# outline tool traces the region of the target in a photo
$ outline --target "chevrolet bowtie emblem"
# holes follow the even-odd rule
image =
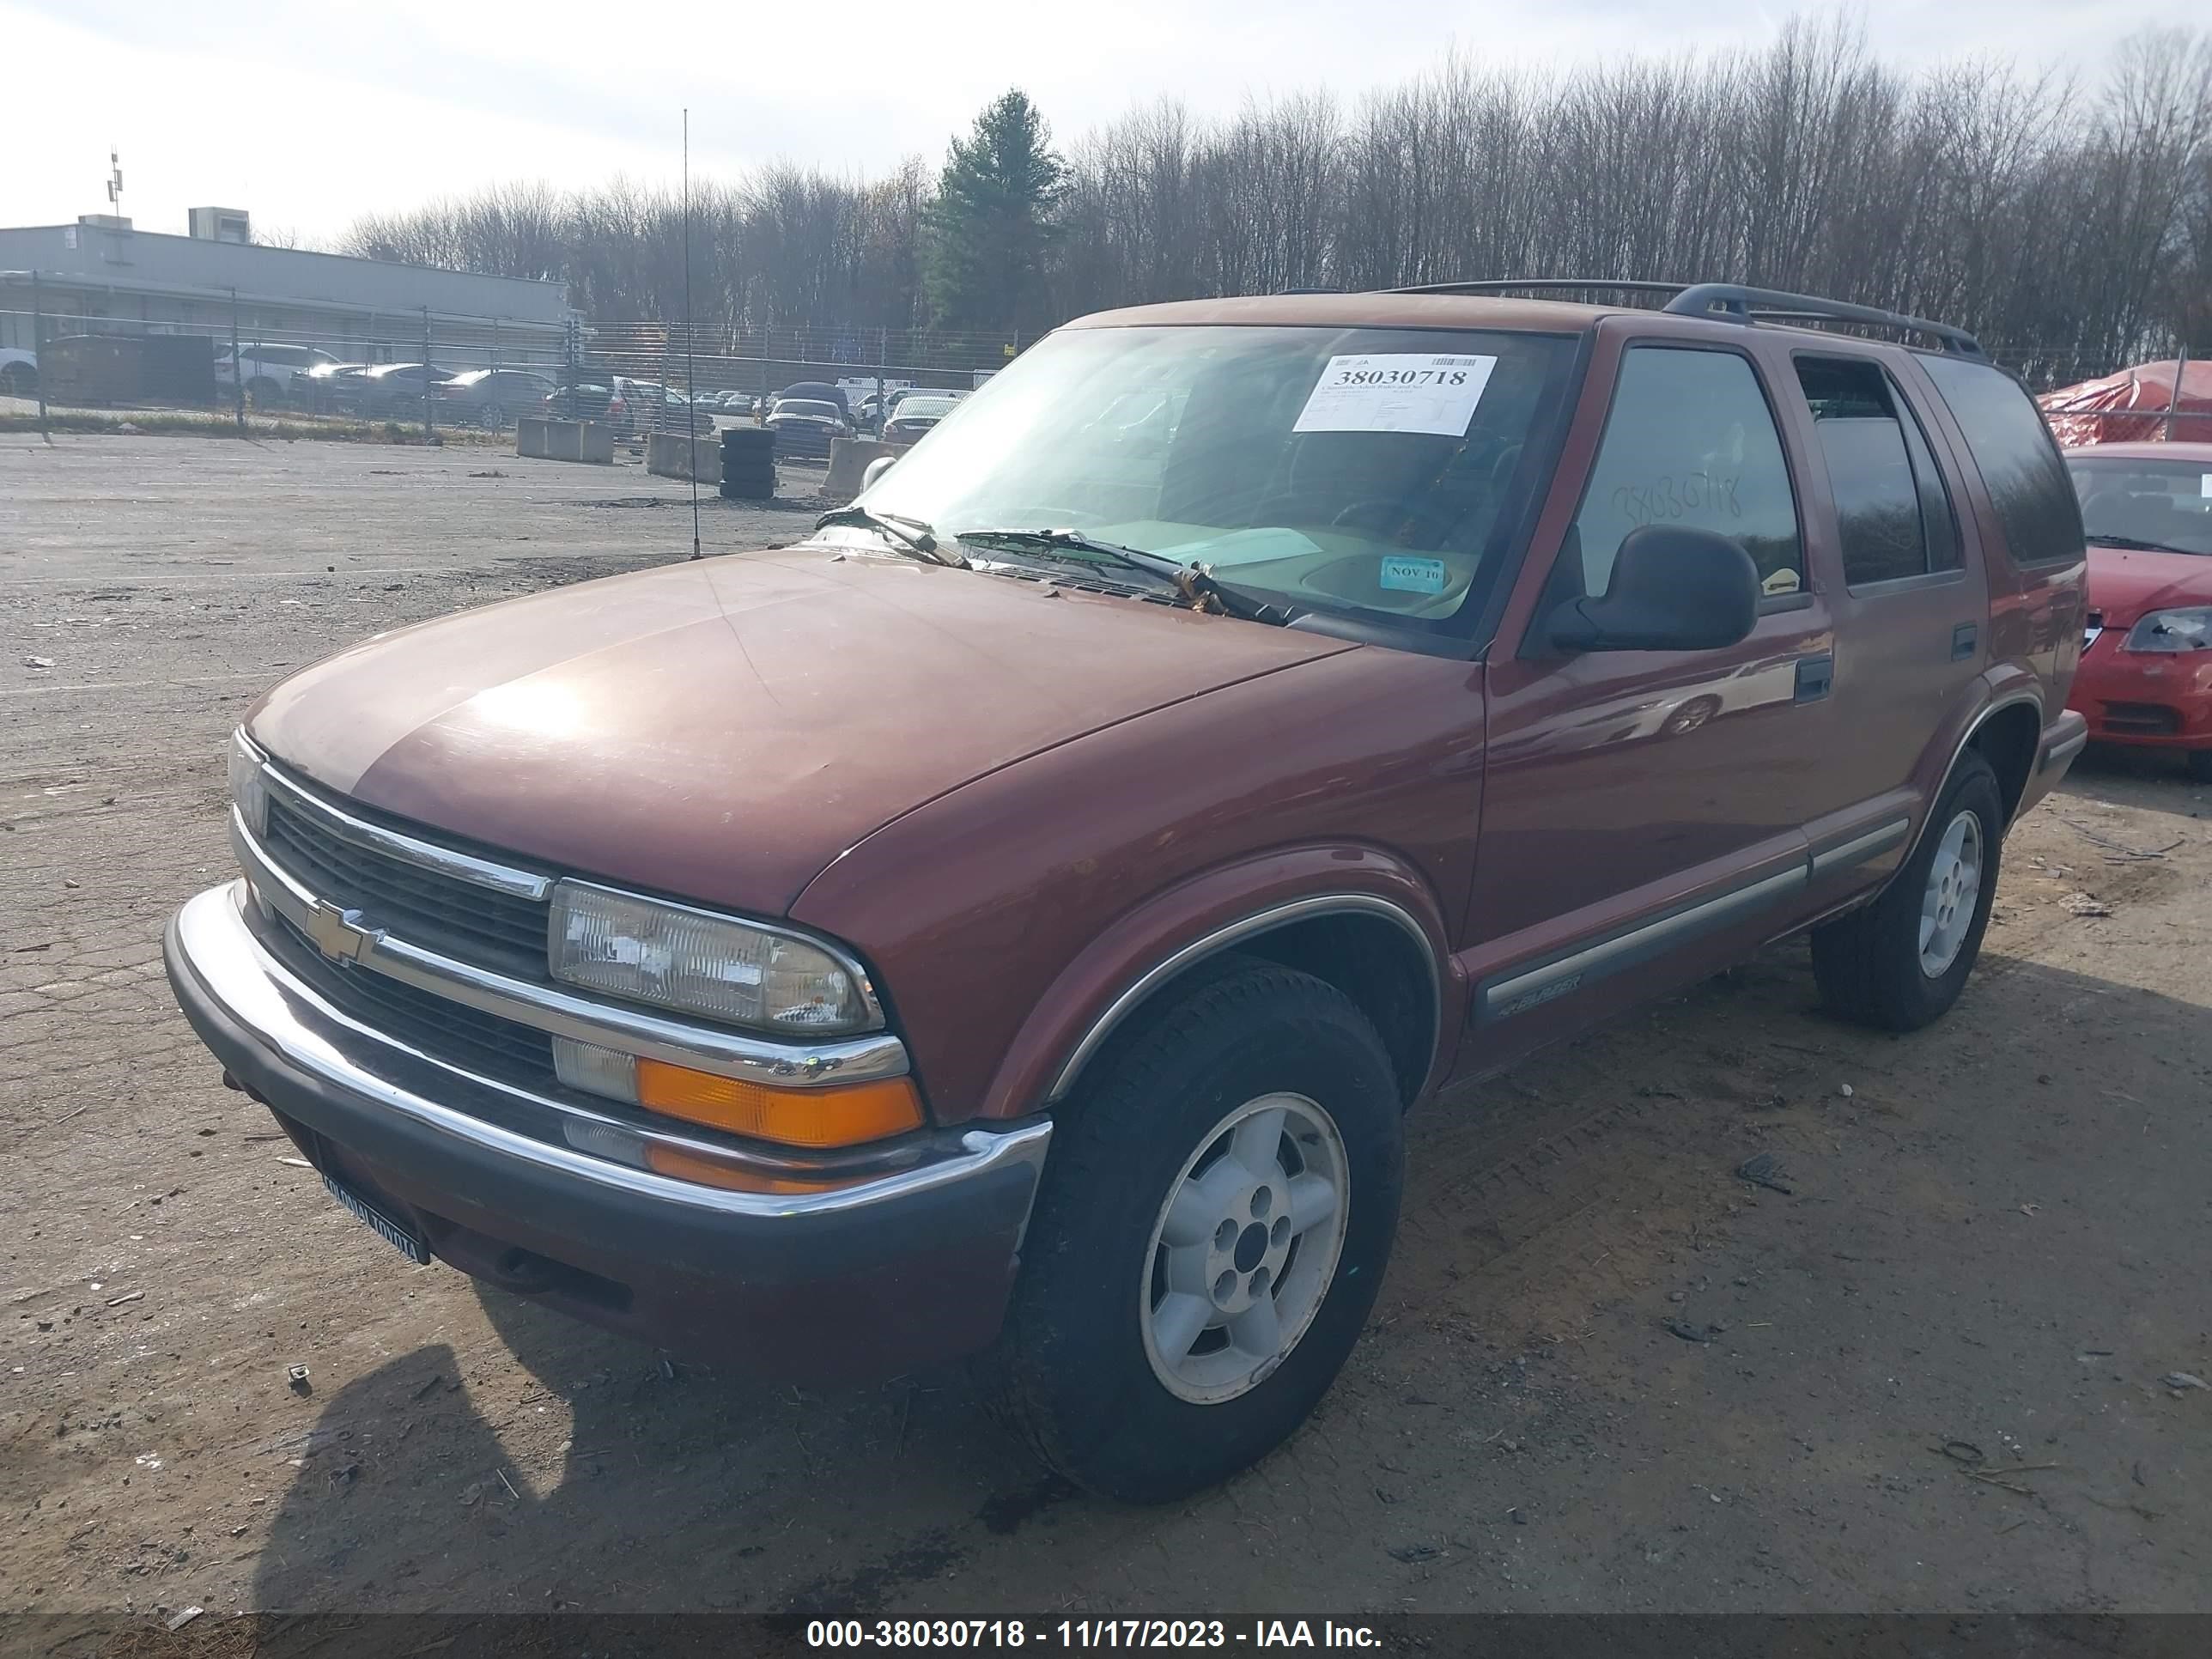
[[[343,908],[319,899],[313,903],[307,916],[305,932],[321,952],[331,959],[357,961],[381,936],[381,931],[362,926],[359,910]]]

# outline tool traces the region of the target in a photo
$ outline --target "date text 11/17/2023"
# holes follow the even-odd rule
[[[1219,1620],[1103,1619],[1045,1620],[966,1619],[852,1620],[810,1620],[805,1631],[808,1646],[821,1649],[1008,1649],[1034,1646],[1043,1649],[1321,1648],[1376,1650],[1382,1646],[1382,1636],[1370,1626],[1310,1620],[1253,1620],[1249,1624]]]

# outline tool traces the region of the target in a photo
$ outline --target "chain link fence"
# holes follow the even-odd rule
[[[732,420],[760,419],[775,394],[799,381],[836,385],[858,428],[880,423],[883,403],[903,387],[969,392],[1013,356],[1023,343],[1014,335],[792,326],[727,329],[660,321],[526,327],[495,318],[424,311],[313,329],[262,325],[243,304],[214,321],[159,322],[88,314],[57,295],[40,305],[35,283],[0,284],[0,416],[69,421],[159,415],[187,423],[392,428],[387,436],[434,438],[459,430],[508,431],[517,419],[538,416],[605,423],[629,444],[660,432],[705,434]]]
[[[763,419],[775,394],[799,382],[836,386],[856,430],[879,428],[887,404],[902,389],[971,392],[1030,343],[1014,331],[919,331],[805,323],[756,326],[645,320],[548,326],[428,310],[336,322],[322,331],[262,326],[250,305],[207,306],[199,323],[155,322],[87,313],[62,295],[40,297],[24,273],[0,273],[0,419],[117,420],[153,415],[187,423],[328,428],[335,436],[375,428],[386,437],[435,439],[460,431],[503,433],[519,419],[540,416],[606,424],[621,443],[641,444],[652,433],[709,433],[721,424]],[[2039,392],[2101,377],[2123,366],[2072,347],[2026,343],[1992,346],[1989,355]],[[2172,423],[2174,438],[2212,439],[2212,417],[2182,410]],[[2129,410],[2112,416],[2137,426],[2146,412]]]

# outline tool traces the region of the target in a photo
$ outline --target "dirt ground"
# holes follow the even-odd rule
[[[181,899],[226,876],[222,741],[245,705],[284,672],[365,635],[465,605],[689,553],[682,488],[644,475],[487,455],[181,439],[86,438],[0,445],[0,1609],[721,1610],[1146,1614],[1238,1612],[2212,1609],[2212,1390],[2167,1376],[2212,1379],[2212,796],[2166,763],[2094,756],[2012,836],[1982,967],[1954,1015],[1928,1033],[1890,1040],[1824,1020],[1799,945],[1426,1109],[1414,1127],[1403,1237],[1371,1330],[1313,1423],[1255,1471],[1184,1507],[1141,1512],[1089,1502],[1041,1479],[955,1373],[807,1393],[683,1366],[399,1257],[329,1200],[258,1107],[228,1091],[172,1005],[158,964],[161,927]],[[809,519],[706,501],[709,553],[795,538]],[[1757,1152],[1777,1155],[1776,1187],[1734,1176]]]

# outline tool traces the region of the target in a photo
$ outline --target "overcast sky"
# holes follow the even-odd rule
[[[795,5],[764,0],[626,6],[539,0],[0,0],[0,224],[52,223],[103,210],[109,148],[122,152],[125,211],[142,228],[182,233],[188,205],[246,208],[257,227],[332,239],[356,216],[518,177],[574,185],[621,173],[655,184],[677,179],[681,107],[690,106],[694,175],[728,172],[779,155],[854,173],[877,173],[911,153],[940,161],[946,140],[989,98],[1018,83],[1041,104],[1062,140],[1164,93],[1205,113],[1231,111],[1247,96],[1325,84],[1347,98],[1426,68],[1449,46],[1530,63],[1765,42],[1791,6],[1692,7],[1668,0],[900,0],[900,4]],[[2198,7],[2172,0],[1873,0],[1861,10],[1875,50],[1903,63],[1985,53],[2094,73],[2111,42],[2135,27],[2193,21]]]

